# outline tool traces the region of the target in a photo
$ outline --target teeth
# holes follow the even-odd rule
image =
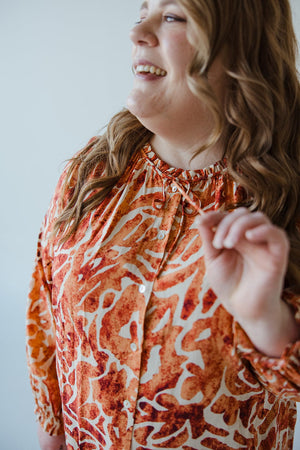
[[[154,74],[158,76],[162,76],[162,77],[166,75],[166,71],[162,69],[158,68],[154,66],[146,65],[138,65],[135,70],[136,73],[149,73]]]

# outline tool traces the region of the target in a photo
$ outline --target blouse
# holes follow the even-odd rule
[[[62,175],[44,222],[38,242],[38,250],[29,298],[27,318],[27,352],[31,384],[35,398],[37,418],[44,430],[53,435],[65,432],[68,450],[83,449],[141,450],[146,449],[292,449],[296,417],[295,401],[300,400],[300,341],[289,345],[280,358],[271,358],[257,351],[243,330],[221,304],[210,286],[206,276],[201,238],[195,223],[196,212],[184,199],[174,184],[174,179],[204,211],[225,209],[245,199],[245,192],[232,178],[223,160],[202,170],[183,170],[170,167],[157,157],[149,143],[134,155],[120,180],[101,204],[84,217],[75,235],[63,244],[51,234],[53,223],[58,214],[58,199],[66,171]],[[300,323],[300,298],[286,291],[284,297]]]

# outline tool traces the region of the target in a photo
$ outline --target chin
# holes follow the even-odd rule
[[[144,116],[145,112],[146,114],[145,107],[145,97],[138,91],[134,89],[130,92],[130,93],[127,99],[127,107],[130,112],[138,118]]]
[[[131,95],[129,95],[126,102],[126,106],[129,111],[134,115],[137,117],[137,114],[139,109],[136,104],[136,102],[132,99]]]
[[[147,121],[147,117],[149,117],[149,116],[143,107],[144,106],[140,106],[135,103],[128,101],[127,102],[127,108],[131,114],[133,114],[140,122],[144,124],[143,121],[143,119]]]
[[[129,95],[127,99],[126,105],[128,110],[145,126],[149,129],[146,122],[150,121],[157,120],[160,114],[162,109],[160,100],[154,96],[150,97],[144,94],[139,90],[133,89]]]

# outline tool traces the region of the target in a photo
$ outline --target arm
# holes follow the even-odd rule
[[[246,208],[240,208],[229,214],[218,212],[207,213],[199,218],[199,229],[203,242],[207,274],[212,287],[224,306],[234,318],[236,343],[242,358],[248,359],[255,371],[262,377],[264,383],[268,376],[274,380],[278,375],[278,393],[282,384],[289,385],[288,390],[299,393],[300,379],[299,371],[300,359],[300,328],[296,321],[294,312],[286,302],[282,300],[283,285],[288,261],[289,245],[285,232],[272,224],[266,216],[261,213],[250,213]],[[293,306],[300,311],[300,299],[296,299]]]
[[[287,345],[300,338],[300,332],[290,308],[281,298],[288,260],[289,244],[284,231],[275,226],[261,213],[250,213],[244,208],[240,208],[233,213],[226,215],[219,213],[206,214],[200,218],[200,232],[203,237],[203,241],[207,271],[209,278],[216,293],[225,307],[234,317],[246,332],[258,350],[270,356],[279,357]]]
[[[38,421],[47,433],[57,435],[63,433],[63,425],[61,409],[61,402],[56,370],[56,351],[55,328],[51,303],[51,265],[43,244],[43,233],[41,233],[39,238],[36,262],[33,274],[27,309],[26,326],[26,350],[30,381],[35,400],[35,411]]]
[[[46,432],[52,435],[57,435],[62,434],[64,430],[63,425],[60,394],[56,370],[56,334],[52,306],[52,279],[51,258],[49,252],[48,236],[51,208],[45,219],[42,230],[39,237],[37,249],[37,255],[30,290],[27,308],[26,325],[26,350],[30,381],[35,401],[35,412],[38,421]]]
[[[65,194],[64,201],[68,200],[73,187],[76,183],[76,171],[69,177],[69,169],[75,160],[72,159],[66,166],[59,180],[47,214],[44,221],[38,242],[37,254],[29,296],[27,311],[26,338],[27,338],[26,347],[28,366],[31,385],[35,400],[35,411],[39,424],[39,434],[41,442],[56,442],[64,441],[64,430],[60,392],[56,369],[56,326],[53,308],[52,287],[52,248],[53,244],[52,237],[53,225],[61,210],[61,192]],[[84,154],[92,148],[91,143],[96,142],[97,138],[93,138],[82,152]],[[68,188],[65,193],[63,186],[67,178],[69,182]],[[48,448],[47,443],[43,448]]]

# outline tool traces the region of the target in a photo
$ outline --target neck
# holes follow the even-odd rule
[[[199,150],[205,141],[194,143],[186,143],[171,139],[166,139],[158,135],[154,135],[151,142],[153,149],[160,159],[167,163],[169,166],[177,168],[195,170],[202,169],[220,160],[223,156],[224,150],[224,146],[221,140],[216,143],[193,158],[194,154]]]

